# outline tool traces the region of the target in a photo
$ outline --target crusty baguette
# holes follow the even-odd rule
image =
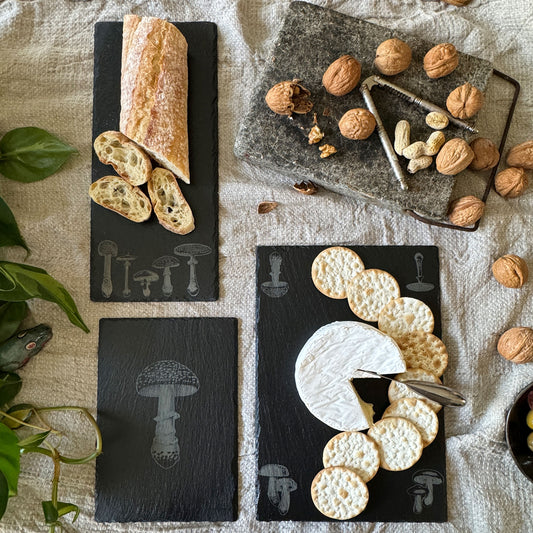
[[[123,33],[121,93],[120,131],[143,148],[155,160],[185,182],[190,184],[187,118],[188,80],[187,53],[187,43],[185,38],[172,23],[153,17],[141,17],[127,14],[124,18]]]
[[[113,131],[106,131],[98,136],[94,142],[94,148],[97,155],[102,163],[111,165],[120,176],[128,181],[131,185],[138,186],[147,182],[152,171],[152,167],[150,159],[142,149],[119,132]]]
[[[152,208],[149,198],[137,187],[133,186],[126,180],[118,176],[104,176],[95,182],[90,186],[89,193],[92,199],[101,206],[116,212],[134,222],[142,222],[150,218]]]
[[[182,193],[175,177],[172,172],[162,168],[155,168],[148,183],[148,191],[153,207],[153,209],[161,225],[168,230],[178,234],[184,235],[193,231],[195,227],[193,214],[187,202]]]

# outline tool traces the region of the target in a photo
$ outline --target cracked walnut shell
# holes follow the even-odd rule
[[[408,44],[401,40],[396,38],[392,38],[383,42],[378,46],[374,63],[377,69],[384,75],[395,75],[404,71],[409,67],[412,57],[412,51]]]
[[[469,168],[473,170],[482,171],[489,170],[498,164],[500,156],[498,149],[494,143],[489,139],[480,137],[473,140],[470,144],[470,146],[474,153],[474,158],[470,164]]]
[[[529,170],[533,170],[533,139],[520,144],[511,148],[507,156],[507,164],[512,167],[518,167],[523,168]]]
[[[435,79],[446,76],[452,72],[457,68],[459,61],[458,53],[454,45],[450,43],[443,43],[437,45],[428,51],[424,58],[424,69],[429,78]]]
[[[473,225],[480,219],[483,214],[485,205],[483,201],[474,196],[465,196],[454,201],[450,206],[448,217],[451,223],[461,227],[465,227]]]
[[[361,64],[353,57],[349,55],[343,55],[329,65],[322,78],[322,83],[327,92],[335,96],[342,96],[347,94],[355,88],[360,79],[361,73]]]
[[[482,107],[484,102],[484,96],[481,91],[469,83],[465,83],[465,84],[454,89],[449,95],[446,102],[447,109],[455,118],[465,119],[473,117]]]
[[[508,254],[501,257],[495,261],[492,267],[492,271],[495,278],[499,283],[508,288],[520,288],[527,282],[529,273],[526,262],[518,256],[513,254]]]
[[[514,198],[522,195],[528,186],[528,178],[523,168],[515,168],[511,167],[500,172],[496,175],[494,185],[497,192],[503,197]]]
[[[368,110],[361,108],[356,108],[348,111],[343,115],[339,122],[339,128],[342,135],[348,139],[359,140],[367,139],[373,132],[376,126],[376,122],[373,114]]]
[[[474,158],[474,153],[470,146],[462,138],[454,138],[444,144],[437,156],[436,161],[436,168],[441,174],[448,175],[455,175],[466,169],[470,165]]]
[[[471,0],[442,0],[446,3],[451,4],[449,5],[460,6],[458,7],[464,6],[470,3]]]
[[[306,114],[312,109],[313,104],[309,99],[310,91],[299,84],[297,79],[290,81],[283,81],[273,86],[267,93],[265,100],[270,109],[277,114],[290,116],[294,113],[301,114]]]
[[[497,347],[498,352],[505,358],[511,361],[511,362],[519,364],[531,362],[533,361],[533,329],[526,327],[516,327],[508,330],[502,334],[498,342]]]

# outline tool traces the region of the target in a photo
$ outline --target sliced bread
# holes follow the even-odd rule
[[[127,137],[121,133],[116,131],[107,131],[100,134],[94,141],[94,148],[95,152],[102,163],[111,165],[120,176],[128,181],[132,185],[137,186],[146,183],[150,176],[152,169],[151,161],[144,151]]]
[[[142,222],[146,220],[150,217],[152,211],[152,207],[148,198],[140,189],[132,185],[124,179],[118,176],[104,176],[95,182],[90,186],[89,193],[91,197],[95,202],[103,207],[116,212],[134,222]]]
[[[195,229],[193,214],[181,190],[173,173],[168,170],[158,167],[153,170],[148,185],[148,191],[153,207],[155,213],[161,225],[168,230],[178,234],[188,234]]]

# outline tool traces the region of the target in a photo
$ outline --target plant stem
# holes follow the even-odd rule
[[[45,428],[29,424],[17,418],[12,416],[5,412],[0,410],[0,417],[4,417],[25,426],[44,432],[49,431],[52,433],[57,435],[61,435],[61,432],[53,429],[49,427]],[[42,420],[41,418],[41,422],[42,424]]]
[[[54,464],[54,473],[52,481],[52,488],[51,501],[54,508],[57,508],[58,498],[58,488],[60,472],[60,455],[57,450],[57,449],[47,443],[46,444],[50,451]],[[50,524],[49,529],[49,533],[55,533],[55,524]]]

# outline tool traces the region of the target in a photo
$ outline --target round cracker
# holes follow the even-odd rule
[[[428,399],[413,391],[405,385],[399,383],[391,382],[388,391],[388,398],[391,403],[401,398],[416,398],[424,401],[437,413],[442,408],[441,404]],[[411,380],[426,381],[428,382],[442,384],[441,380],[434,374],[423,369],[416,368],[414,369],[408,369],[407,371],[395,376],[395,379],[400,381]]]
[[[392,300],[397,299],[400,295],[400,288],[398,283],[392,275],[385,271],[378,269],[368,269],[359,273],[352,279],[347,288],[347,297],[350,308],[355,315],[365,321],[376,322],[381,310]]]
[[[422,301],[415,298],[405,297],[401,297],[393,300],[383,307],[379,314],[378,323],[378,328],[393,337],[397,337],[417,330],[432,333],[434,326],[434,317],[430,308]]]
[[[423,446],[422,436],[413,423],[403,418],[397,417],[383,418],[368,429],[368,435],[376,442],[380,455],[380,464],[382,468],[391,471],[400,471],[408,469],[416,463],[420,458],[422,454]]]
[[[326,445],[323,451],[323,461],[324,467],[340,466],[344,466],[349,468],[359,475],[365,483],[372,479],[379,469],[379,453],[376,445],[373,440],[363,433],[355,431],[345,431],[334,436]]]
[[[360,514],[366,507],[369,496],[366,484],[362,481],[361,477],[347,467],[337,466],[322,469],[314,478],[311,487],[311,494],[313,502],[317,509],[325,516],[339,520],[346,520],[354,517]]]
[[[394,338],[401,350],[406,362],[407,368],[421,368],[433,373],[439,377],[443,374],[448,364],[448,353],[445,345],[440,339],[431,333],[422,331],[415,331]]]
[[[344,247],[337,246],[328,248],[320,252],[316,257],[313,262],[311,270],[312,279],[315,286],[322,294],[334,299],[341,299],[346,298],[346,286],[358,273],[364,270],[364,265],[360,257],[351,249]]]
[[[402,398],[397,400],[387,407],[383,414],[382,418],[395,417],[400,417],[408,420],[413,423],[422,436],[423,446],[426,447],[436,438],[439,426],[438,418],[436,414],[425,401],[414,398]]]

